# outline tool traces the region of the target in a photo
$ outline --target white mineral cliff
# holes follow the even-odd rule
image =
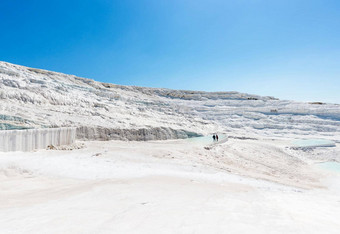
[[[288,136],[293,135],[303,136],[324,137],[339,141],[340,125],[340,106],[336,104],[312,103],[304,103],[246,94],[235,92],[209,92],[174,90],[157,88],[147,88],[109,84],[70,75],[25,67],[4,62],[0,62],[0,128],[3,129],[70,126],[77,127],[77,137],[81,139],[117,139],[144,140],[178,138],[184,138],[201,134],[207,134],[215,132],[227,132],[232,135],[246,137],[249,133],[262,136]]]

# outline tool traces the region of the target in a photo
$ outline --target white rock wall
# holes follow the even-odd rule
[[[11,151],[30,151],[36,149],[44,149],[48,146],[51,145],[55,146],[66,145],[74,143],[76,138],[76,128],[53,128],[39,129],[17,130],[6,130],[0,131],[0,151],[6,152]]]

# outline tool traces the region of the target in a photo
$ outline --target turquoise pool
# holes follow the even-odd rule
[[[324,139],[306,139],[302,140],[296,140],[292,142],[294,146],[301,147],[331,147],[335,146],[335,143],[333,141]]]
[[[209,135],[209,136],[196,137],[192,138],[188,138],[187,141],[194,143],[201,144],[207,144],[212,143],[214,142],[212,136],[213,135]],[[219,137],[219,141],[223,140],[226,136],[221,134],[222,135],[218,135]]]
[[[324,169],[336,172],[339,172],[340,174],[340,163],[336,162],[323,162],[325,163],[320,163],[319,166]]]

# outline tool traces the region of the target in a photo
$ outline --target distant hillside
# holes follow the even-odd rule
[[[218,131],[236,135],[245,135],[252,134],[265,136],[270,135],[280,135],[293,133],[303,135],[315,134],[321,136],[331,136],[338,135],[340,131],[340,105],[330,104],[301,103],[290,101],[279,100],[272,97],[265,97],[235,92],[208,92],[175,90],[156,88],[147,88],[103,83],[70,75],[16,65],[0,61],[0,129],[33,128],[63,126],[76,126],[78,138],[85,139],[99,139],[103,140],[114,139],[143,140],[182,138],[213,133]]]

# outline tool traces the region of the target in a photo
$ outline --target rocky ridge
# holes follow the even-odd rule
[[[0,129],[11,129],[72,126],[77,127],[77,135],[79,139],[93,139],[108,140],[112,139],[133,140],[149,140],[183,138],[208,134],[215,132],[227,132],[232,135],[246,136],[251,133],[259,136],[305,135],[313,134],[325,137],[338,138],[340,130],[340,106],[336,104],[321,104],[296,102],[235,92],[213,92],[174,90],[161,88],[149,88],[130,86],[125,86],[99,82],[93,80],[65,74],[11,64],[6,62],[0,62]]]

